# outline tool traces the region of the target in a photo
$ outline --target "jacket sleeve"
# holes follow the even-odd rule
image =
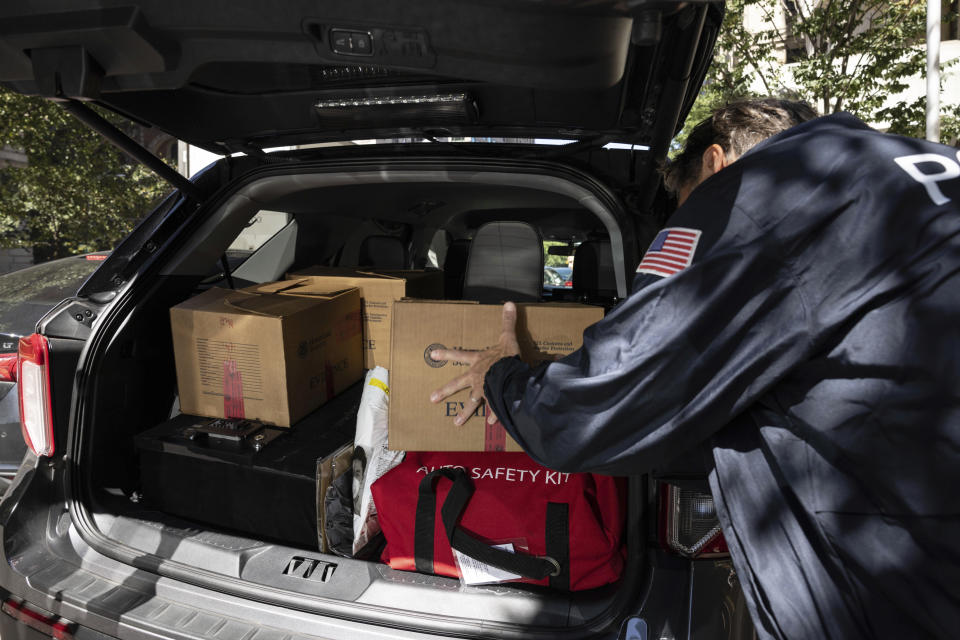
[[[744,411],[809,351],[808,315],[782,244],[760,229],[746,213],[732,206],[724,214],[708,191],[677,212],[669,225],[703,230],[690,267],[642,287],[599,322],[585,331],[583,347],[559,361],[530,368],[517,358],[503,359],[492,367],[485,379],[486,397],[508,432],[534,459],[551,468],[566,471],[593,471],[617,474],[645,473],[699,443]]]

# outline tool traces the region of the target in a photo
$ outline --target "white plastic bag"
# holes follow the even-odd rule
[[[378,478],[401,462],[404,456],[404,451],[392,451],[387,448],[388,438],[388,412],[389,390],[387,369],[378,366],[368,372],[365,379],[357,420],[353,459],[353,489],[354,505],[353,528],[353,552],[355,556],[381,531],[370,487]]]

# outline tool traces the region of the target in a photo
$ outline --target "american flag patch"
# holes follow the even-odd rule
[[[643,257],[637,269],[637,273],[647,273],[664,277],[676,274],[691,264],[701,233],[699,229],[679,228],[666,228],[660,231]]]

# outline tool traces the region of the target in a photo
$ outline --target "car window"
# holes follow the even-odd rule
[[[62,300],[75,294],[87,277],[103,262],[76,257],[53,261],[29,267],[4,275],[0,275],[0,333],[16,335],[26,335],[33,332],[37,321],[51,308]]]
[[[260,210],[247,224],[226,250],[226,256],[230,271],[234,272],[254,253],[291,222],[293,217],[290,213],[268,210]]]
[[[252,218],[228,248],[228,252],[234,252],[238,254],[248,254],[255,251],[290,222],[292,218],[290,213],[267,210],[261,210]]]

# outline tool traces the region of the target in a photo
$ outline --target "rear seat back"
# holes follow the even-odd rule
[[[361,242],[358,252],[358,267],[372,267],[396,269],[410,269],[409,253],[405,244],[400,238],[392,236],[368,236]]]
[[[492,222],[479,227],[470,246],[463,289],[463,299],[476,300],[482,303],[497,303],[508,300],[518,302],[539,301],[541,297],[544,263],[542,242],[539,233],[531,225],[521,222]]]

